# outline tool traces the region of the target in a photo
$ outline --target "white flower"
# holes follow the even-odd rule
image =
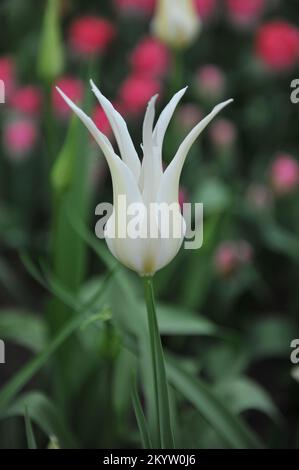
[[[113,255],[126,266],[142,275],[151,275],[166,265],[175,257],[181,246],[185,232],[185,223],[178,204],[179,182],[182,168],[189,150],[196,139],[213,118],[232,100],[227,101],[216,106],[211,113],[195,126],[182,143],[173,159],[164,172],[162,165],[162,146],[165,133],[177,105],[187,89],[185,88],[176,93],[161,114],[154,128],[155,107],[156,95],[151,99],[148,105],[143,125],[143,159],[141,164],[124,120],[109,101],[101,93],[91,80],[92,90],[103,108],[109,120],[117,142],[122,159],[115,152],[108,138],[99,130],[91,119],[68,98],[62,91],[58,89],[59,93],[88,129],[102,150],[108,164],[111,173],[113,188],[113,213],[105,226],[105,238],[108,246]],[[119,207],[119,196],[126,196],[126,209],[137,203],[145,209],[154,203],[163,204],[162,219],[172,226],[168,237],[162,237],[160,231],[161,227],[156,218],[156,214],[152,217],[148,211],[144,221],[146,237],[133,238],[127,235],[126,229],[134,218],[132,212],[129,216],[123,207]],[[158,228],[158,237],[148,236],[148,229]],[[167,210],[168,206],[172,204],[171,221]],[[119,236],[119,231],[124,231],[125,235]],[[179,231],[179,237],[172,235]]]
[[[200,21],[192,0],[158,0],[156,13],[152,24],[154,33],[158,38],[172,47],[177,48],[183,48],[188,46],[196,37],[200,28]]]

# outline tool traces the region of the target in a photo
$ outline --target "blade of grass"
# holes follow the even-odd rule
[[[62,410],[43,393],[36,391],[32,391],[21,396],[8,407],[1,415],[1,419],[8,419],[12,417],[21,416],[24,414],[24,407],[27,408],[29,418],[33,422],[49,437],[54,436],[58,441],[61,447],[66,448],[76,448],[77,444],[75,439],[64,418]]]
[[[31,422],[30,417],[28,411],[28,406],[25,406],[25,415],[24,413],[25,421],[25,429],[26,433],[27,443],[29,449],[37,449],[37,446],[35,438],[33,431]]]
[[[132,401],[136,419],[140,433],[141,438],[143,447],[145,449],[151,449],[152,447],[151,441],[146,421],[140,401],[138,394],[137,386],[136,381],[133,381],[132,390]]]

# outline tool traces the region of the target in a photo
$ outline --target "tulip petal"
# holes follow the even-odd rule
[[[125,121],[118,111],[114,108],[110,101],[104,96],[96,86],[92,80],[90,80],[91,87],[93,92],[102,106],[109,121],[113,130],[119,149],[121,156],[123,160],[130,169],[135,177],[136,181],[138,181],[140,174],[141,166],[139,158],[135,148],[128,130],[127,125]]]
[[[161,113],[158,120],[154,130],[154,140],[156,145],[161,153],[161,167],[162,165],[162,146],[166,131],[169,125],[170,121],[177,106],[179,102],[185,93],[188,87],[185,87],[174,95],[173,97]]]
[[[158,194],[158,200],[161,201],[170,203],[177,202],[178,200],[179,182],[182,169],[188,153],[191,147],[200,134],[217,114],[225,107],[233,101],[233,99],[231,99],[219,104],[213,109],[211,113],[204,118],[201,122],[194,127],[181,144],[175,156],[165,171],[161,180],[160,188]]]
[[[145,116],[143,126],[143,146],[142,146],[144,155],[142,165],[140,183],[140,187],[142,191],[144,203],[146,204],[155,201],[158,188],[160,184],[160,180],[162,176],[162,170],[159,165],[156,148],[153,141],[153,126],[155,114],[155,105],[158,95],[156,95],[149,101]]]

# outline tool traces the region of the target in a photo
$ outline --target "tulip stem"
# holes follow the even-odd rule
[[[153,379],[155,393],[156,409],[156,428],[158,442],[161,448],[174,448],[174,444],[171,426],[169,398],[164,357],[157,319],[155,304],[153,282],[153,278],[147,275],[144,279],[144,290],[147,309],[149,331],[152,363]]]

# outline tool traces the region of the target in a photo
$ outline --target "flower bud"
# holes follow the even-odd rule
[[[194,0],[195,6],[200,17],[203,21],[205,21],[211,19],[216,12],[217,4],[217,0]]]
[[[226,0],[226,5],[228,13],[229,18],[232,23],[238,27],[242,28],[246,28],[252,26],[258,21],[265,9],[265,0]]]
[[[115,36],[115,29],[112,23],[105,19],[93,16],[87,16],[75,19],[70,25],[68,38],[70,46],[74,52],[83,57],[89,57],[97,54],[101,54],[105,52]]]
[[[219,99],[223,95],[225,87],[225,78],[224,74],[220,68],[215,65],[211,64],[207,64],[198,69],[196,76],[196,86],[197,90],[201,97],[209,101],[215,101]]]
[[[162,41],[174,48],[181,49],[188,47],[195,39],[199,31],[200,25],[200,21],[197,14],[192,0],[182,0],[178,1],[168,0],[158,0],[157,4],[156,13],[153,22],[153,33]]]
[[[221,243],[218,247],[215,254],[214,259],[214,263],[216,271],[220,276],[227,277],[231,276],[233,274],[243,265],[249,264],[252,260],[253,254],[253,250],[251,245],[245,240],[231,241],[228,240]]]
[[[63,51],[63,44],[60,31],[59,12],[59,0],[48,0],[45,12],[42,33],[38,58],[38,72],[42,79],[48,82],[50,82],[55,79],[62,72],[64,64]]]
[[[133,115],[139,114],[143,112],[150,98],[161,91],[161,86],[160,82],[152,78],[148,77],[144,77],[137,75],[131,75],[124,81],[120,88],[119,95],[120,100],[126,114]]]
[[[3,143],[9,157],[13,160],[23,160],[33,148],[37,140],[38,133],[35,123],[30,120],[21,118],[8,123],[4,126],[3,135]]]
[[[236,140],[236,134],[237,134],[235,125],[230,121],[226,119],[217,119],[212,125],[210,129],[210,136],[211,140],[216,147],[221,150],[225,150],[231,148],[234,144]]]
[[[274,190],[277,195],[283,195],[288,194],[294,191],[298,187],[299,183],[299,162],[290,155],[281,153],[277,155],[270,169],[270,177],[272,185]]]
[[[202,119],[203,115],[202,111],[195,105],[191,103],[189,103],[181,105],[177,112],[176,118],[175,119],[180,129],[184,131],[188,131],[190,130]]]
[[[299,54],[299,30],[298,28],[283,20],[268,22],[260,27],[256,36],[256,44],[255,46],[256,54],[260,61],[270,70],[278,71],[289,70],[298,62]]]
[[[130,55],[129,61],[133,71],[133,73],[146,76],[159,77],[164,77],[169,69],[170,61],[170,54],[168,49],[165,44],[154,38],[148,37],[139,42]]]
[[[40,113],[42,102],[42,98],[41,93],[38,87],[31,85],[15,90],[10,103],[13,109],[24,114],[33,115],[31,116],[37,115]]]

